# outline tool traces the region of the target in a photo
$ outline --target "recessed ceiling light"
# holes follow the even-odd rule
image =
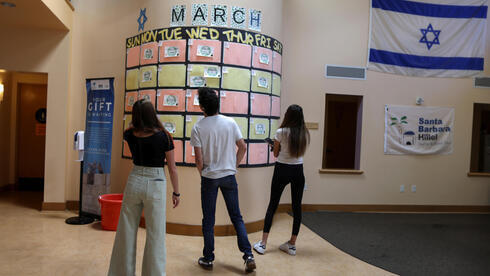
[[[16,7],[16,4],[10,2],[2,1],[1,3],[0,1],[0,5],[5,7],[9,7],[11,8]]]

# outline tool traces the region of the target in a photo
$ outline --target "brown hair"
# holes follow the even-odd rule
[[[288,147],[289,152],[292,156],[296,157],[300,157],[304,155],[306,148],[310,141],[310,135],[308,130],[305,125],[303,111],[299,105],[294,104],[289,106],[286,112],[280,128],[289,128]]]
[[[132,120],[131,124],[133,130],[138,131],[149,133],[153,132],[154,133],[161,131],[165,132],[168,135],[167,131],[164,128],[162,124],[158,119],[154,108],[152,102],[143,99],[135,102],[132,109]]]

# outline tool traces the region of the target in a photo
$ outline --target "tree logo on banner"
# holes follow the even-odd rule
[[[390,126],[395,126],[398,130],[399,136],[399,140],[400,144],[407,145],[413,145],[415,142],[415,134],[412,130],[404,131],[403,125],[407,125],[408,124],[407,120],[407,116],[403,115],[401,118],[393,117],[390,118],[391,120]]]

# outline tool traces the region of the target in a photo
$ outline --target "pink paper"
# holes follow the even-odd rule
[[[249,149],[248,154],[248,162],[250,165],[257,164],[265,164],[267,163],[268,153],[268,144],[266,143],[249,143],[248,145]]]
[[[196,100],[196,97],[198,97],[198,91],[197,89],[193,89],[192,91],[191,89],[191,97],[187,97],[186,95],[186,102],[187,100],[186,107],[186,111],[191,112],[198,112],[202,113],[202,110],[201,110],[199,105],[195,105],[196,103],[198,104],[198,100]]]
[[[154,106],[155,106],[156,92],[155,90],[140,90],[139,93],[138,99],[146,99],[151,101]]]
[[[220,96],[220,113],[243,114],[248,114],[248,93],[242,92],[221,91]]]
[[[234,43],[230,42],[230,43],[225,44],[223,56],[223,64],[238,65],[248,67],[250,67],[251,61],[251,53],[252,47],[249,45],[238,43]]]
[[[190,141],[186,141],[185,144],[185,162],[187,163],[194,164],[195,162],[195,155],[191,154],[193,153],[193,148],[190,143]]]
[[[268,95],[259,94],[255,93],[251,93],[251,113],[252,115],[256,115],[269,116],[270,112],[271,103],[270,96]]]
[[[172,111],[181,112],[185,111],[185,90],[183,89],[159,89],[158,91],[157,110],[160,111]],[[178,102],[176,106],[170,105],[167,101],[166,105],[164,101],[166,95],[169,96],[173,96],[177,99],[177,103]]]
[[[127,142],[123,140],[123,155],[124,157],[128,157],[130,158],[132,157],[129,146]]]
[[[189,61],[194,62],[194,61],[207,62],[217,63],[221,62],[221,41],[213,40],[199,40],[195,39],[193,40],[192,41],[192,45],[189,45]],[[198,56],[197,54],[199,46],[208,46],[214,48],[213,54],[214,55],[210,57],[202,56]]]
[[[140,46],[138,46],[131,48],[127,49],[127,61],[126,59],[127,65],[126,63],[127,68],[137,66],[139,65],[140,50]]]
[[[138,92],[134,91],[135,92],[126,92],[125,99],[125,111],[128,112],[132,112],[132,108],[134,103],[138,100]]]
[[[271,116],[280,117],[280,97],[278,97],[272,96],[272,101]]]
[[[272,70],[272,50],[265,48],[261,47],[257,47],[253,49],[252,67],[257,68],[268,70]],[[261,55],[266,56],[268,57],[265,59],[261,59]],[[266,61],[269,63],[264,63],[264,61]]]
[[[163,41],[162,44],[159,49],[159,61],[162,62],[183,62],[185,61],[186,51],[186,40],[170,40],[166,41]],[[177,47],[179,50],[179,56],[173,57],[165,57],[165,47]]]
[[[174,158],[176,163],[183,162],[183,141],[181,140],[173,140],[174,146]]]
[[[158,43],[156,42],[150,42],[152,43],[148,43],[141,45],[140,58],[140,63],[141,65],[152,64],[156,64],[158,60]],[[146,55],[149,54],[149,56]]]
[[[273,60],[272,58],[273,66],[273,71],[277,73],[281,74],[282,58],[282,57],[279,53],[275,52],[273,54]]]

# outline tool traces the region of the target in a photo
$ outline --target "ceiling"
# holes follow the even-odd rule
[[[0,5],[0,27],[13,27],[36,28],[66,30],[68,29],[64,25],[51,11],[41,0],[0,0],[0,2],[9,2],[14,4],[17,6],[13,8]]]

